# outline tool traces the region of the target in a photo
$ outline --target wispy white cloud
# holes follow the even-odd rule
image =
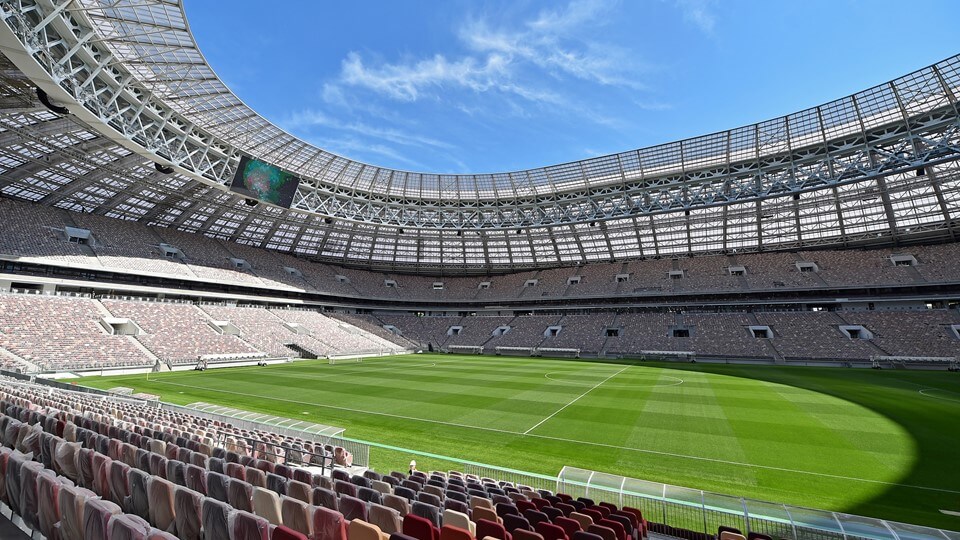
[[[322,127],[372,138],[407,146],[413,146],[430,147],[442,149],[454,149],[455,145],[433,138],[406,132],[397,129],[371,126],[358,121],[344,122],[315,109],[309,109],[292,113],[279,122],[283,127],[292,131],[306,131],[316,127]]]
[[[603,0],[574,0],[562,9],[548,10],[541,11],[535,19],[527,23],[529,28],[546,33],[554,33],[569,30],[587,23],[593,22],[610,12],[615,3]]]
[[[349,52],[343,57],[338,75],[322,84],[320,96],[327,108],[322,111],[310,109],[293,112],[281,124],[310,140],[313,134],[323,134],[325,141],[312,140],[340,153],[385,158],[403,166],[417,168],[418,164],[402,155],[413,147],[425,148],[459,172],[468,171],[461,148],[436,137],[417,134],[424,107],[440,104],[460,119],[468,119],[473,127],[495,132],[506,119],[531,119],[547,114],[571,123],[585,123],[621,131],[628,123],[624,118],[609,115],[606,105],[591,98],[599,85],[620,90],[624,100],[640,100],[649,93],[645,81],[648,69],[636,55],[604,39],[604,27],[614,21],[619,0],[571,0],[566,4],[541,10],[520,21],[501,22],[491,17],[466,17],[453,30],[458,46],[437,54],[408,55],[388,60],[374,53]],[[657,111],[670,105],[647,102],[638,108]],[[538,129],[529,121],[524,128],[532,134]]]
[[[389,145],[374,143],[352,136],[331,138],[327,137],[305,136],[304,138],[313,144],[339,155],[365,160],[375,161],[373,158],[385,158],[392,161],[392,165],[401,168],[406,168],[412,170],[423,170],[427,168],[421,163],[411,158],[406,154]]]
[[[486,19],[473,20],[463,25],[458,36],[469,49],[482,54],[502,54],[511,64],[521,66],[535,66],[558,78],[569,76],[586,81],[607,85],[638,89],[645,87],[639,79],[640,67],[623,48],[588,37],[577,39],[577,35],[590,34],[598,27],[606,23],[613,4],[599,0],[578,0],[571,3],[562,10],[544,10],[533,20],[528,22],[520,29],[492,28]]]
[[[467,90],[477,94],[493,92],[515,96],[536,104],[558,106],[570,102],[556,92],[530,81],[529,72],[538,71],[558,79],[574,78],[588,82],[634,89],[644,88],[638,74],[641,70],[624,50],[589,37],[575,38],[581,34],[594,34],[583,30],[604,25],[613,4],[605,0],[575,0],[562,9],[543,10],[534,18],[514,28],[495,27],[486,19],[467,20],[458,31],[458,38],[468,52],[457,56],[439,54],[419,59],[406,59],[393,63],[371,63],[356,52],[349,53],[342,63],[338,84],[366,89],[397,101],[412,102],[427,98],[439,99],[443,90]],[[338,88],[329,84],[324,93],[330,102],[338,100]]]
[[[716,25],[716,16],[713,10],[714,4],[714,0],[674,0],[675,5],[681,12],[685,20],[693,24],[706,34],[712,35]]]
[[[639,109],[649,111],[665,111],[673,108],[673,104],[667,102],[657,101],[639,100],[635,99],[631,102]]]
[[[422,97],[425,90],[435,90],[447,87],[463,87],[479,93],[497,86],[506,74],[506,59],[499,55],[491,55],[481,59],[469,57],[452,60],[441,54],[428,58],[408,63],[388,64],[372,67],[365,65],[359,54],[352,51],[342,63],[341,81],[347,85],[363,87],[400,101],[415,101]]]

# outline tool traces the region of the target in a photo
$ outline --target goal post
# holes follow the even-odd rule
[[[328,356],[328,361],[329,365],[334,365],[346,363],[362,363],[363,358],[359,356],[355,357],[342,357]]]

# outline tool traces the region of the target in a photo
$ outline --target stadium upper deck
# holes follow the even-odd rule
[[[953,57],[895,80],[833,102],[768,121],[692,139],[560,165],[497,174],[441,175],[384,169],[334,155],[291,136],[251,110],[220,81],[197,48],[179,1],[80,1],[58,4],[48,0],[5,0],[0,36],[5,53],[0,94],[0,193],[62,208],[163,226],[350,265],[422,271],[426,273],[549,267],[587,262],[689,254],[792,249],[822,245],[881,244],[955,238],[960,207],[960,119],[956,100],[960,89],[960,57]],[[253,156],[301,177],[290,210],[266,204],[250,206],[247,198],[227,189],[242,156]]]

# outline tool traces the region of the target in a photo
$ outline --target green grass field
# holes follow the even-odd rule
[[[959,530],[960,518],[943,515],[939,509],[960,511],[960,376],[944,372],[892,371],[735,365],[630,363],[445,355],[417,355],[332,365],[318,360],[274,366],[82,379],[83,384],[99,388],[126,386],[162,396],[162,400],[182,404],[204,401],[346,428],[347,437],[551,475],[567,465],[717,492]],[[374,448],[371,452],[372,467],[382,471],[404,470],[411,455]],[[421,469],[443,468],[444,463],[417,458]]]

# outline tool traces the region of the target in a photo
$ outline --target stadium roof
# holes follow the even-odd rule
[[[250,109],[218,78],[197,47],[179,0],[81,0],[59,3],[48,0],[6,1],[0,36],[5,52],[0,109],[0,193],[66,208],[145,222],[346,264],[425,271],[485,271],[659,256],[841,244],[871,240],[893,243],[914,238],[954,238],[958,209],[956,158],[960,155],[957,97],[960,92],[960,56],[845,98],[772,120],[691,139],[553,166],[494,174],[446,175],[386,169],[332,154],[288,134]],[[289,210],[266,204],[253,207],[227,188],[244,154],[281,167],[302,178]],[[42,89],[52,109],[40,105],[34,86]],[[56,114],[61,105],[71,114]]]

